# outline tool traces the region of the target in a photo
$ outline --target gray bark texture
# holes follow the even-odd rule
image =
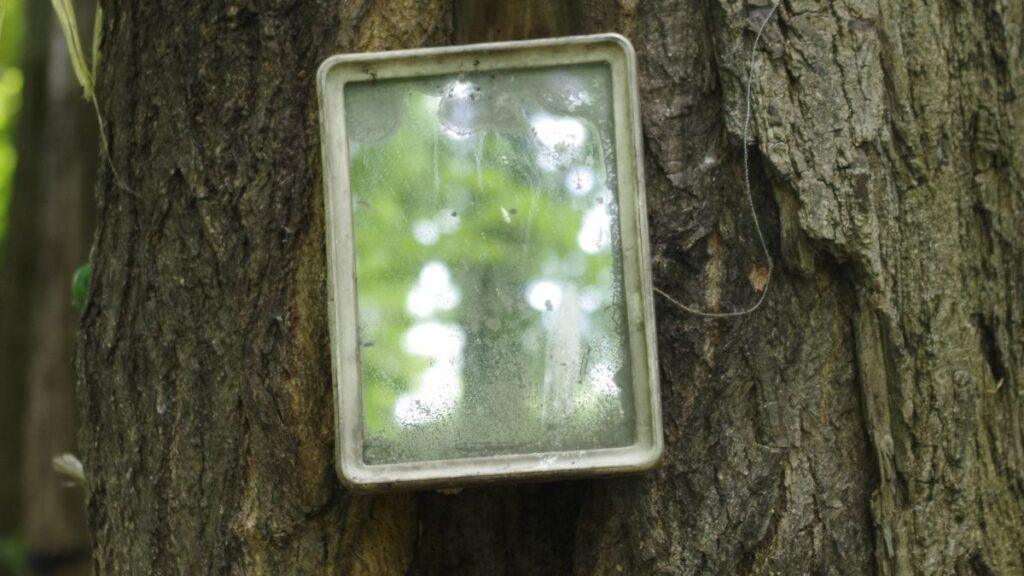
[[[741,126],[746,68],[755,32],[771,7],[762,0],[627,0],[517,1],[422,0],[139,2],[107,0],[100,90],[115,166],[132,190],[117,187],[108,168],[101,172],[93,284],[81,326],[78,387],[95,571],[104,574],[1024,574],[1024,4],[997,0],[785,0],[757,52],[751,165],[755,199],[778,267],[764,308],[734,320],[703,320],[658,300],[658,328],[667,451],[654,472],[627,478],[372,496],[346,494],[334,476],[322,197],[314,72],[328,54],[615,30],[632,39],[638,53],[655,285],[683,301],[722,311],[743,307],[763,289],[765,272],[743,191]]]

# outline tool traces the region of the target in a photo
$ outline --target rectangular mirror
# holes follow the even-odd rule
[[[661,433],[632,48],[620,36],[600,36],[331,57],[319,73],[325,178],[339,471],[345,483],[357,487],[451,485],[469,481],[637,471],[651,466],[661,453]]]

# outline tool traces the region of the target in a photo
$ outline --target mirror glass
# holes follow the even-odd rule
[[[344,96],[352,191],[365,462],[370,465],[512,454],[554,452],[627,446],[635,440],[635,418],[621,264],[610,68],[602,63],[346,83]]]

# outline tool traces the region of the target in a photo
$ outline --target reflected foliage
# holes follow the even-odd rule
[[[619,253],[610,76],[606,65],[581,65],[562,69],[524,70],[349,84],[345,90],[346,125],[350,150],[364,412],[364,458],[371,464],[620,446],[632,443],[634,426]]]

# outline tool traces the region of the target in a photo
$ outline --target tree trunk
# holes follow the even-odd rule
[[[47,3],[31,2],[26,8],[24,113],[19,124],[19,158],[5,250],[4,277],[5,289],[0,312],[3,322],[3,423],[12,427],[5,443],[12,455],[3,470],[6,485],[3,493],[16,496],[16,506],[3,506],[2,532],[15,531],[25,542],[33,574],[67,575],[88,573],[90,548],[82,491],[70,488],[53,470],[52,459],[56,454],[75,451],[76,422],[74,360],[75,328],[79,314],[73,309],[70,285],[73,271],[85,260],[92,229],[92,197],[96,171],[95,120],[72,73],[61,33]],[[80,7],[91,17],[90,2],[75,2]]]
[[[332,468],[333,423],[327,334],[324,228],[314,71],[332,53],[437,45],[488,39],[617,31],[631,38],[638,51],[655,284],[678,299],[721,311],[745,306],[763,285],[764,267],[743,192],[741,126],[747,62],[756,30],[771,8],[765,2],[652,0],[488,1],[414,0],[179,2],[149,7],[109,0],[106,13],[100,92],[115,164],[129,191],[102,169],[93,283],[81,327],[79,363],[83,448],[97,574],[667,574],[932,573],[1017,574],[1024,572],[1024,119],[1024,10],[1019,2],[898,0],[788,1],[769,25],[757,56],[751,165],[755,199],[778,267],[764,308],[734,320],[702,320],[660,300],[657,312],[667,450],[663,463],[652,473],[627,478],[375,496],[350,495],[340,488]]]

